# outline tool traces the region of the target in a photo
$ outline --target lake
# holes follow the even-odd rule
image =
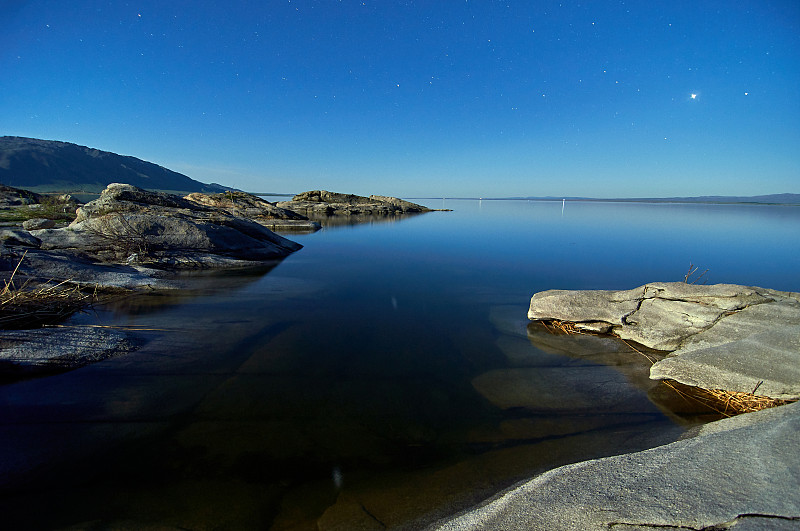
[[[699,282],[754,285],[787,291],[800,291],[800,206],[553,202],[436,199],[418,201],[430,207],[454,209],[356,225],[335,225],[313,234],[286,235],[306,246],[285,260],[258,270],[190,275],[191,290],[124,297],[69,319],[68,326],[109,326],[126,332],[139,347],[135,352],[63,374],[0,386],[0,508],[8,528],[360,529],[417,528],[464,509],[539,472],[563,464],[650,447],[672,441],[693,425],[716,418],[647,378],[648,360],[623,344],[609,338],[559,335],[526,321],[531,294],[548,289],[629,289],[653,281],[682,281],[691,263],[707,272]]]

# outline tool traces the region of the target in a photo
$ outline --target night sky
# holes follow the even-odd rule
[[[608,197],[746,195],[800,191],[800,3],[796,1],[631,1],[619,2],[295,0],[225,2],[181,1],[0,0],[0,134],[68,141],[152,161],[204,182],[215,182],[251,191],[295,193],[311,189],[402,196],[581,196]]]

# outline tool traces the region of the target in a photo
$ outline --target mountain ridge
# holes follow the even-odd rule
[[[0,141],[0,184],[26,189],[37,192],[79,192],[98,193],[112,182],[130,184],[145,189],[189,193],[193,192],[218,193],[235,189],[215,183],[206,184],[154,163],[131,156],[118,154],[68,142],[15,136],[1,136]],[[800,205],[800,194],[789,193],[748,196],[718,196],[614,198],[599,198],[568,196],[528,196],[468,198],[463,199],[509,200],[627,202],[674,203],[744,203]],[[440,197],[428,197],[424,199],[440,199]]]
[[[99,192],[112,182],[131,184],[144,189],[190,192],[217,193],[233,189],[214,183],[206,184],[164,167],[132,156],[122,155],[68,142],[15,136],[1,136],[0,141],[0,183],[7,185],[41,192],[66,191]]]

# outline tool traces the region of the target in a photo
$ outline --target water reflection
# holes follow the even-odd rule
[[[528,340],[538,350],[604,366],[618,372],[622,379],[616,378],[605,380],[596,376],[599,371],[593,371],[588,382],[579,380],[580,373],[571,381],[582,390],[577,392],[560,393],[559,396],[579,396],[588,390],[587,404],[606,411],[620,409],[612,404],[603,404],[604,397],[618,395],[621,387],[632,385],[648,399],[650,403],[678,423],[688,425],[717,420],[722,417],[717,413],[709,410],[697,402],[689,401],[663,382],[649,379],[649,373],[653,362],[664,358],[667,353],[647,348],[642,345],[612,337],[583,334],[569,334],[561,332],[540,322],[533,322],[527,325]],[[562,407],[566,407],[568,403],[562,403]]]
[[[395,223],[409,219],[413,217],[428,214],[428,212],[410,212],[398,214],[394,213],[385,215],[371,214],[333,215],[316,215],[312,213],[305,213],[310,220],[321,224],[325,228],[330,228],[369,224]]]
[[[174,285],[172,289],[160,290],[144,294],[133,292],[117,294],[103,298],[103,304],[98,308],[105,313],[109,313],[117,318],[147,314],[161,311],[168,307],[184,304],[196,298],[218,294],[236,293],[259,281],[279,264],[280,259],[269,263],[262,263],[255,266],[223,270],[205,270],[177,272],[169,275],[170,284]],[[97,317],[97,313],[89,313],[87,317],[76,322],[91,322],[93,317]]]

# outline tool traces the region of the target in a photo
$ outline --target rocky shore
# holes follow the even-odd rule
[[[494,529],[501,530],[647,530],[656,529],[727,530],[794,530],[800,528],[800,500],[796,494],[800,485],[800,453],[797,449],[796,435],[800,429],[800,404],[796,403],[709,423],[680,441],[645,451],[583,462],[556,468],[505,492],[477,508],[433,526],[441,530]]]
[[[613,529],[800,529],[800,448],[795,441],[800,425],[800,404],[793,403],[709,423],[686,434],[681,440],[641,452],[583,462],[556,468],[501,494],[478,507],[433,526],[445,530],[482,529],[602,530]],[[734,285],[699,286],[682,283],[655,283],[624,291],[545,291],[532,296],[528,317],[532,320],[555,322],[565,329],[610,335],[664,352],[663,358],[652,365],[650,379],[675,381],[702,389],[770,397],[778,403],[800,399],[800,296],[796,293]]]
[[[0,228],[0,276],[6,283],[0,326],[0,374],[27,375],[74,368],[135,348],[123,335],[95,330],[71,331],[45,329],[20,333],[20,315],[4,315],[38,311],[35,307],[47,298],[45,291],[62,294],[66,286],[87,291],[175,289],[185,285],[179,274],[186,271],[244,268],[269,268],[303,246],[273,232],[314,232],[322,226],[303,214],[242,192],[227,192],[215,194],[192,193],[184,197],[149,191],[126,184],[113,183],[107,186],[98,198],[79,207],[69,196],[52,198],[49,203],[58,203],[58,220],[70,209],[76,214],[67,226],[63,221],[35,217]],[[331,207],[341,216],[353,216],[367,212],[383,215],[428,211],[425,207],[393,198],[375,196],[371,198],[326,192],[311,192],[294,197],[297,202],[316,196],[315,205],[324,210]],[[0,206],[7,213],[29,216],[45,214],[46,196],[5,186],[0,189]],[[322,198],[337,201],[335,209],[322,202]],[[33,318],[33,326],[41,326],[41,320]],[[26,306],[19,304],[25,296],[29,301]],[[70,313],[60,312],[55,317],[62,318]]]
[[[296,210],[348,218],[366,215],[384,216],[426,212],[426,207],[395,198],[379,196],[366,197],[322,191],[308,192],[295,196],[291,202],[275,204],[242,192],[229,192],[214,194],[193,193],[183,197],[144,190],[131,185],[114,183],[108,186],[97,199],[79,207],[67,197],[65,205],[77,213],[70,225],[58,227],[53,219],[30,219],[19,225],[0,229],[0,271],[5,271],[8,278],[13,270],[22,279],[56,279],[106,288],[168,287],[168,273],[180,270],[246,267],[279,260],[300,249],[301,245],[276,234],[272,230],[313,232],[322,226]],[[43,196],[5,186],[0,192],[0,202],[7,207],[26,205],[32,208],[44,200]]]

